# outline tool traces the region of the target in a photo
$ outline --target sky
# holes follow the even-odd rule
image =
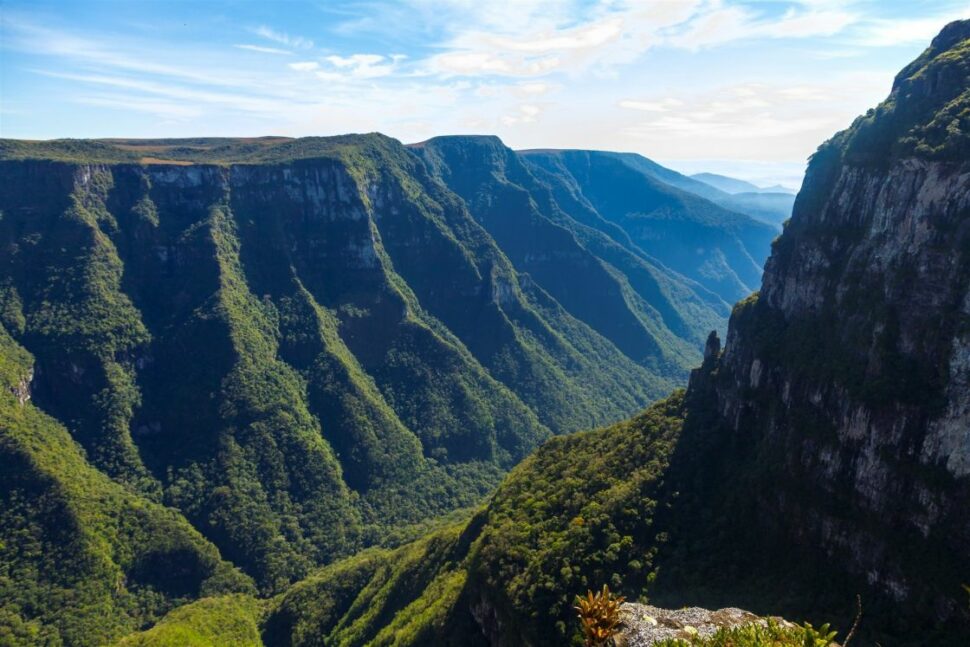
[[[445,134],[496,134],[514,148],[583,148],[638,152],[684,172],[718,171],[764,184],[781,183],[797,189],[808,156],[826,139],[887,96],[895,74],[922,51],[947,21],[970,17],[970,0],[797,0],[793,1],[671,0],[89,0],[0,0],[0,137],[31,139],[61,138],[316,135],[379,131],[409,143]]]

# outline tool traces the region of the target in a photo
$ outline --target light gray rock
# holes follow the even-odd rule
[[[621,631],[614,639],[616,647],[648,647],[666,639],[679,639],[688,640],[695,637],[708,637],[714,635],[719,629],[736,627],[753,623],[765,623],[767,620],[752,613],[738,608],[727,608],[712,610],[696,607],[689,607],[673,610],[635,603],[624,603],[621,608],[623,623]],[[773,619],[784,626],[795,626],[791,623],[776,617]]]

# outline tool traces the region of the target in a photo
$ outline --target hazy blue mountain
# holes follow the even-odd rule
[[[762,187],[747,181],[719,174],[705,172],[690,175],[694,179],[731,194],[748,193],[785,193],[794,195],[794,192],[780,185],[776,185],[767,187]]]
[[[652,162],[638,155],[566,150],[562,151],[537,150],[519,152],[522,157],[545,174],[544,178],[557,196],[571,196],[574,200],[559,199],[559,203],[570,213],[609,234],[614,239],[648,257],[656,259],[675,271],[699,283],[730,303],[751,292],[758,284],[769,243],[776,234],[775,228],[740,213],[726,209],[708,200],[658,179]],[[591,209],[599,218],[595,221],[581,211]]]
[[[780,230],[783,223],[790,218],[795,200],[795,195],[788,193],[737,193],[718,198],[714,201],[723,206],[749,215],[753,218],[772,225]]]

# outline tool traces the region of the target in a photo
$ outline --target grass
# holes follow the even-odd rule
[[[825,625],[816,630],[811,625],[797,626],[784,626],[770,619],[764,623],[755,623],[728,629],[723,627],[710,637],[696,637],[688,639],[669,639],[656,643],[655,647],[828,647],[834,644],[835,632]]]
[[[128,636],[117,643],[115,647],[263,647],[259,629],[259,623],[263,604],[251,596],[233,595],[214,598],[205,598],[172,611],[150,629]]]

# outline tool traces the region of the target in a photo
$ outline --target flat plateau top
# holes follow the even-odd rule
[[[0,139],[0,160],[47,160],[75,163],[174,165],[252,163],[267,163],[336,156],[351,150],[363,151],[369,148],[401,145],[390,138],[377,133],[320,137],[289,138],[285,137],[196,138],[174,139],[82,139],[26,140]]]

